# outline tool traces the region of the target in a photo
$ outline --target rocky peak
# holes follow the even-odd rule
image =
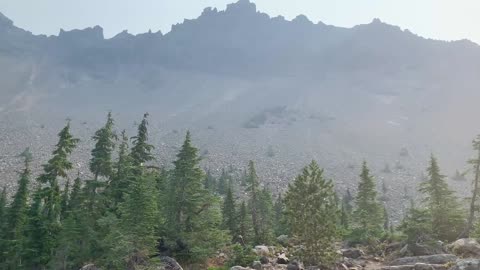
[[[0,28],[9,28],[13,26],[13,21],[8,18],[0,12]]]
[[[94,26],[96,27],[91,27],[81,30],[76,30],[66,31],[62,29],[61,29],[58,37],[60,40],[77,42],[88,43],[94,43],[104,41],[103,28],[99,26]]]
[[[256,5],[248,0],[239,0],[238,2],[227,5],[226,12],[229,12],[241,14],[249,14],[256,13]]]

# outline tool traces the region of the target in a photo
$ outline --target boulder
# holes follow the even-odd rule
[[[430,264],[418,263],[414,265],[414,270],[447,270],[447,266],[444,264]]]
[[[260,261],[254,261],[252,264],[251,268],[255,269],[256,270],[262,270],[262,265]]]
[[[390,266],[409,265],[414,265],[418,263],[433,264],[445,264],[449,263],[454,262],[457,260],[457,256],[450,254],[438,254],[436,255],[420,256],[399,258],[395,260],[390,263]]]
[[[253,250],[257,256],[268,256],[270,253],[270,251],[268,247],[263,245],[257,245],[259,246],[255,246],[254,250]]]
[[[159,258],[162,264],[164,270],[183,270],[183,269],[176,260],[170,257],[164,256],[163,256]]]
[[[447,270],[447,268],[445,264],[434,264],[416,263],[418,264],[410,265],[406,265],[390,266],[382,267],[381,270]]]
[[[479,257],[480,255],[480,245],[477,240],[470,238],[466,238],[464,239],[460,239],[449,245],[448,248],[450,250],[455,254],[459,256],[466,257]]]
[[[263,255],[260,259],[261,264],[269,264],[270,262],[268,258],[269,257],[264,256]]]
[[[231,270],[251,270],[251,268],[247,268],[240,266],[234,266],[229,269]]]
[[[292,262],[288,264],[286,269],[289,270],[303,270],[303,268],[301,264],[295,261]]]
[[[278,263],[276,264],[288,264],[289,262],[289,260],[285,253],[280,254],[277,258],[276,262]]]
[[[356,259],[362,256],[364,256],[364,252],[361,250],[357,248],[351,248],[347,249],[342,249],[341,252],[342,256],[345,257],[349,258]]]
[[[456,263],[448,270],[479,270],[480,268],[480,259],[464,259],[456,261]]]

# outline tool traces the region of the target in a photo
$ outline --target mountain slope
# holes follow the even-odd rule
[[[412,196],[425,162],[432,151],[438,155],[447,175],[452,175],[455,169],[466,170],[464,164],[469,155],[469,142],[480,130],[478,123],[480,91],[480,47],[468,41],[445,42],[426,39],[377,20],[350,29],[310,22],[304,15],[288,21],[281,17],[272,18],[256,10],[255,4],[241,0],[222,11],[208,8],[196,19],[174,25],[169,33],[149,33],[134,35],[124,32],[105,40],[101,27],[97,26],[83,30],[61,31],[58,36],[36,36],[15,26],[11,20],[0,15],[0,125],[3,136],[0,140],[0,149],[5,155],[0,160],[0,173],[9,181],[15,178],[16,155],[26,146],[31,146],[37,156],[36,167],[46,159],[57,132],[66,117],[72,118],[75,131],[84,140],[75,156],[80,171],[85,173],[91,136],[108,110],[113,110],[121,128],[132,129],[132,123],[147,110],[152,116],[152,137],[156,144],[160,163],[169,164],[181,137],[176,131],[192,130],[196,142],[205,153],[204,166],[219,168],[233,164],[241,168],[249,158],[257,161],[264,183],[275,190],[283,190],[287,182],[312,158],[316,159],[336,181],[339,191],[355,187],[360,161],[367,159],[377,174],[378,182],[385,181],[392,190],[392,211],[399,217],[403,210],[398,201],[407,199],[402,194],[406,186]],[[465,196],[467,183],[451,182]],[[388,163],[395,171],[389,175],[380,171]],[[409,155],[398,155],[402,148],[408,149]],[[266,154],[274,148],[274,158]]]

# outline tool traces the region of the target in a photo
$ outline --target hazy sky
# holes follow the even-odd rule
[[[36,34],[58,34],[60,28],[67,30],[78,28],[84,28],[95,25],[101,25],[104,29],[106,37],[110,37],[126,29],[131,33],[161,30],[165,33],[169,31],[172,24],[182,22],[184,18],[196,18],[204,8],[209,6],[224,10],[227,5],[235,0],[79,0],[0,0],[0,12],[13,20],[17,26],[24,28]],[[257,4],[257,9],[272,16],[283,15],[289,20],[299,14],[304,14],[311,20],[315,22],[321,21],[327,24],[349,27],[355,25],[369,22],[374,18],[379,18],[383,21],[408,29],[422,36],[438,39],[451,40],[467,38],[480,44],[480,0],[298,0],[251,0]]]

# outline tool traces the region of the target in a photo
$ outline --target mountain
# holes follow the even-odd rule
[[[316,159],[336,181],[338,190],[355,189],[362,159],[369,161],[380,185],[383,180],[391,190],[391,211],[400,217],[409,199],[401,194],[408,190],[408,196],[415,196],[415,189],[430,153],[438,155],[445,174],[453,175],[456,169],[463,171],[468,169],[464,162],[470,157],[470,141],[480,130],[478,123],[480,92],[480,46],[467,40],[450,42],[426,39],[376,19],[367,24],[344,28],[313,22],[301,14],[291,21],[258,12],[254,3],[241,0],[221,10],[206,8],[199,17],[173,26],[171,31],[133,35],[125,31],[105,40],[101,26],[70,31],[60,30],[58,36],[37,36],[15,26],[11,20],[0,14],[0,131],[4,134],[0,139],[0,173],[8,184],[15,178],[16,155],[29,145],[36,156],[36,168],[47,158],[57,132],[67,116],[71,118],[76,134],[82,138],[82,144],[74,157],[79,171],[88,174],[86,164],[91,145],[90,136],[103,120],[108,110],[112,110],[120,127],[133,131],[132,123],[146,111],[151,114],[152,138],[156,145],[160,163],[169,165],[186,128],[190,130],[204,154],[203,166],[218,169],[231,165],[243,167],[250,158],[257,161],[263,182],[275,191],[283,191],[291,178],[311,159]],[[451,181],[462,195],[468,195],[468,183]],[[387,163],[394,173],[381,172]]]

